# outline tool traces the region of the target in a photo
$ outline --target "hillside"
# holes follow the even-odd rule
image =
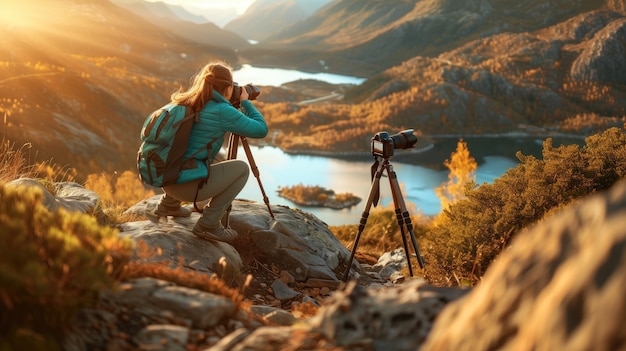
[[[624,66],[626,61],[625,32],[626,19],[622,12],[610,10],[597,10],[581,13],[560,23],[531,32],[498,34],[475,40],[434,57],[417,56],[368,79],[365,83],[345,93],[345,99],[354,105],[290,106],[266,106],[267,115],[272,116],[273,127],[284,134],[276,141],[282,148],[303,151],[309,149],[329,151],[333,149],[366,150],[371,136],[379,130],[398,131],[407,128],[414,128],[426,136],[441,135],[470,135],[488,133],[553,133],[560,132],[585,134],[608,126],[623,124],[625,111]],[[317,125],[304,133],[300,131],[303,120]]]
[[[263,57],[263,63],[291,66],[314,71],[321,69],[320,61],[324,61],[324,67],[330,71],[359,76],[368,76],[397,65],[415,56],[433,57],[477,39],[501,33],[519,33],[537,30],[559,23],[580,13],[592,10],[623,7],[623,0],[583,0],[579,1],[559,0],[549,2],[532,0],[513,1],[509,0],[429,0],[375,1],[341,0],[330,4],[302,21],[293,24],[271,35],[258,46],[242,52],[248,58]]]
[[[283,28],[305,19],[321,7],[329,3],[333,3],[335,0],[257,0],[251,4],[244,14],[236,18],[225,25],[224,29],[234,32],[245,38],[250,40],[263,41],[266,37]]]
[[[85,172],[98,172],[102,170],[130,169],[134,167],[140,127],[146,115],[158,105],[166,102],[170,93],[191,76],[199,66],[214,57],[236,62],[235,54],[227,49],[203,45],[175,36],[106,1],[55,1],[36,0],[12,5],[2,4],[0,27],[0,111],[4,121],[2,136],[19,144],[30,143],[38,161],[52,158],[60,164],[74,166]]]
[[[416,94],[420,91],[432,96],[431,101],[448,101],[440,107],[418,104],[421,110],[433,108],[434,116],[447,116],[452,127],[468,131],[472,130],[469,124],[474,123],[475,132],[484,131],[490,123],[494,123],[492,131],[505,124],[515,126],[520,123],[544,126],[553,126],[559,122],[578,114],[597,113],[604,116],[624,116],[625,53],[623,43],[626,20],[622,14],[611,11],[594,11],[581,14],[561,23],[537,31],[517,34],[504,33],[477,40],[433,58],[415,57],[373,78],[359,89],[375,93],[365,95],[369,101],[391,97],[397,93],[396,99]],[[408,107],[407,115],[425,115],[414,108]],[[425,122],[429,119],[424,116],[419,122]]]
[[[193,13],[181,6],[159,1],[155,2],[150,2],[142,0],[112,0],[111,2],[119,6],[130,10],[140,16],[146,15],[149,16],[164,19],[170,19],[174,18],[179,20],[183,20],[195,23],[205,23],[210,20],[201,15]]]
[[[207,18],[203,16],[192,13],[179,6],[168,4],[161,2],[147,2],[143,0],[115,0],[112,2],[129,10],[153,24],[171,32],[181,37],[204,44],[225,47],[232,49],[244,48],[250,46],[247,40],[232,32],[219,28],[214,22],[220,14],[215,14]]]

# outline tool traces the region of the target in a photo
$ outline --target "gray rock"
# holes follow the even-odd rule
[[[188,328],[174,325],[150,325],[140,331],[137,336],[134,337],[134,341],[139,345],[140,349],[145,350],[152,350],[156,351],[160,350],[165,351],[186,351],[185,344],[188,342],[189,332]]]
[[[519,234],[488,270],[480,284],[464,298],[453,303],[441,313],[423,350],[620,350],[626,348],[626,302],[623,289],[626,284],[626,182],[622,181],[607,192],[595,195]]]
[[[209,348],[204,351],[218,351],[231,350],[250,334],[250,331],[244,328],[241,328],[234,331],[225,337],[219,340],[216,344]]]
[[[226,350],[237,351],[252,351],[256,350],[260,351],[279,350],[287,349],[282,345],[292,345],[298,343],[294,338],[294,328],[287,326],[281,326],[277,327],[263,327],[256,329],[232,348]],[[302,337],[307,337],[304,333]]]
[[[436,288],[429,286],[425,280],[419,279],[412,279],[401,285],[393,288],[369,289],[357,286],[355,282],[348,283],[346,289],[333,295],[329,304],[310,320],[310,324],[330,340],[334,340],[335,345],[346,346],[365,341],[385,346],[385,349],[417,349],[427,337],[430,331],[434,320],[447,303],[456,299],[463,295],[467,291],[450,288]]]
[[[407,263],[406,256],[404,252],[403,248],[399,248],[391,252],[387,252],[382,254],[379,258],[377,262],[372,268],[374,271],[379,272],[380,276],[385,279],[389,279],[395,273],[407,267]]]
[[[301,294],[291,289],[288,285],[281,281],[282,280],[276,279],[271,285],[271,287],[274,292],[275,297],[282,301],[290,300],[295,298]]]
[[[347,261],[350,253],[329,230],[327,225],[310,214],[280,206],[272,206],[275,219],[270,218],[266,205],[243,200],[235,200],[230,215],[230,226],[239,233],[239,238],[232,244],[202,241],[192,235],[191,231],[200,214],[194,212],[190,218],[164,219],[152,218],[152,220],[120,224],[121,234],[145,242],[151,247],[160,250],[162,254],[153,258],[157,260],[167,259],[175,263],[175,258],[185,258],[183,265],[187,268],[222,274],[224,259],[229,277],[235,275],[241,270],[242,261],[238,248],[253,246],[255,257],[271,266],[287,271],[298,281],[305,281],[312,278],[334,280],[338,280],[337,275],[341,263]],[[129,209],[127,213],[140,215],[149,213],[161,196],[157,195],[141,202]]]
[[[194,327],[201,329],[207,329],[215,326],[225,318],[234,314],[235,309],[231,300],[226,297],[179,286],[172,286],[170,287],[165,287],[154,292],[145,303],[149,303],[160,308],[168,310],[176,315],[187,316],[193,323]]]
[[[40,182],[34,179],[28,178],[20,178],[6,183],[6,186],[23,186],[36,188],[42,191],[44,198],[44,205],[51,211],[55,211],[61,208],[71,212],[94,213],[99,201],[99,196],[94,192],[85,188],[80,184],[72,182],[66,182],[48,183],[55,189],[50,189],[55,193],[53,194]]]
[[[124,223],[119,226],[121,236],[128,237],[146,244],[152,249],[152,253],[145,253],[140,245],[135,259],[145,262],[167,262],[173,267],[181,266],[187,269],[203,272],[208,274],[215,273],[227,280],[238,279],[241,273],[242,265],[242,260],[236,249],[229,244],[223,242],[202,240],[194,236],[191,231],[200,214],[194,213],[190,218],[162,219],[158,221],[144,221]]]
[[[274,325],[281,325],[286,326],[294,324],[298,319],[294,317],[291,313],[281,309],[269,306],[258,305],[254,305],[249,308],[251,312],[256,314],[262,318],[268,321]]]

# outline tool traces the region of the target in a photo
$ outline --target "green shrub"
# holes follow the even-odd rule
[[[60,210],[51,213],[42,203],[43,196],[40,190],[26,187],[8,187],[0,183],[0,349],[31,350],[53,350],[60,349],[64,333],[71,325],[72,319],[79,308],[95,305],[98,292],[104,289],[113,288],[132,254],[132,245],[130,241],[118,239],[117,230],[99,226],[94,218],[85,214]]]
[[[489,265],[508,244],[518,231],[540,220],[548,214],[594,192],[607,189],[620,179],[626,177],[626,135],[621,128],[611,128],[602,133],[586,138],[586,145],[581,148],[577,145],[563,145],[556,148],[552,146],[552,139],[547,139],[543,145],[543,161],[517,152],[521,164],[511,169],[492,183],[466,189],[467,198],[453,205],[438,218],[438,223],[423,238],[429,279],[440,278],[435,283],[459,283],[463,281],[473,284],[479,280]]]

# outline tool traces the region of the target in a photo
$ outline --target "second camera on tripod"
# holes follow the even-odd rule
[[[407,149],[412,147],[417,142],[417,138],[414,134],[414,129],[407,129],[391,136],[386,132],[378,132],[371,140],[371,151],[373,156],[379,156],[385,158],[393,157],[393,149]]]

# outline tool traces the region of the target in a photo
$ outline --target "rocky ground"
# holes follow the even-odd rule
[[[102,293],[100,308],[81,311],[76,329],[66,340],[64,350],[340,350],[626,350],[626,301],[623,294],[626,275],[626,183],[620,182],[607,192],[594,195],[519,233],[505,252],[490,266],[479,285],[470,290],[434,287],[422,279],[393,279],[402,251],[390,253],[373,265],[355,261],[347,284],[340,281],[349,253],[329,232],[325,224],[306,212],[281,206],[273,207],[276,218],[270,219],[264,205],[243,201],[235,201],[230,224],[241,235],[234,243],[208,242],[194,237],[189,230],[198,217],[162,220],[142,220],[121,224],[119,234],[158,248],[159,256],[136,258],[144,262],[170,262],[187,270],[227,278],[251,274],[256,277],[245,290],[248,307],[242,308],[228,297],[181,286],[169,281],[151,278],[138,278],[122,283],[118,291]],[[92,213],[98,198],[75,183],[60,183],[55,196],[45,191],[44,203],[52,210],[59,208]],[[140,212],[150,208],[156,199],[147,199],[130,210]],[[21,180],[12,184],[43,188],[36,181]],[[308,303],[318,308],[302,310],[295,305]]]

